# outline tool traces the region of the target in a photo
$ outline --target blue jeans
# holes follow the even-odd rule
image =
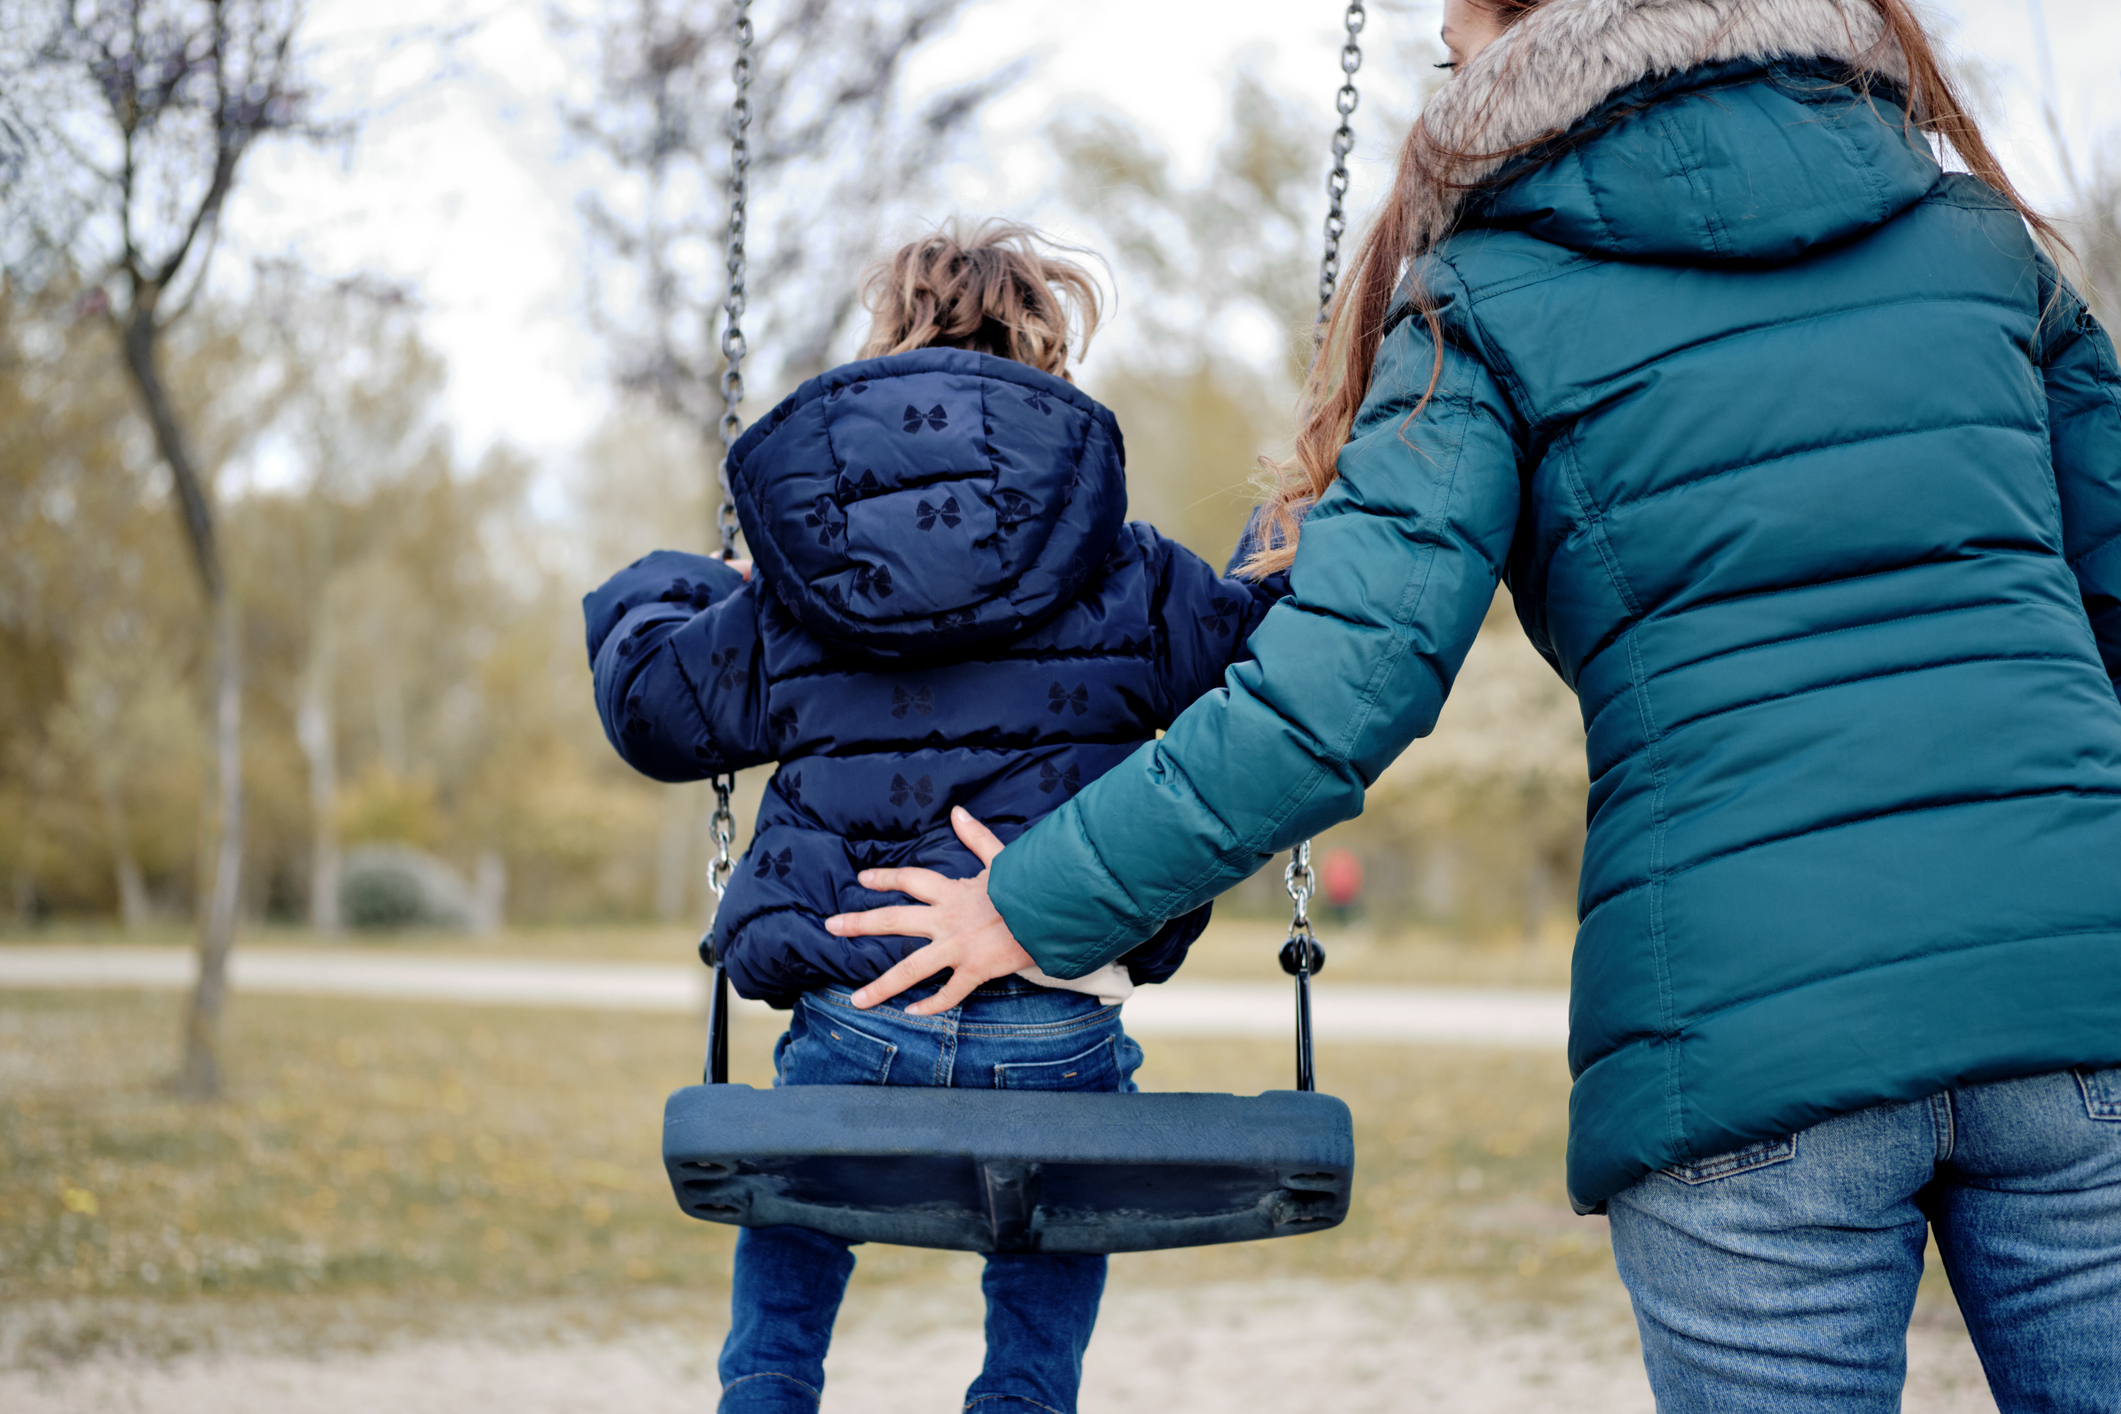
[[[1616,1262],[1633,1301],[1659,1411],[1782,1414],[1899,1411],[1905,1374],[1905,1336],[1931,1230],[2001,1414],[2112,1414],[2121,1409],[2121,1069],[2067,1071],[1973,1086],[1836,1117],[1800,1132],[1694,1165],[1657,1171],[1609,1202]]]
[[[963,1006],[935,1017],[908,1017],[902,1008],[935,990],[919,987],[867,1013],[854,1009],[847,990],[825,989],[802,996],[776,1049],[776,1085],[863,1084],[1128,1092],[1142,1053],[1121,1028],[1119,1010],[1086,995],[1005,979],[982,986]],[[769,1227],[741,1231],[736,1250],[731,1332],[721,1354],[722,1414],[811,1414],[818,1409],[834,1319],[855,1264],[849,1243],[801,1227]],[[1107,1270],[1103,1256],[993,1254],[988,1257],[982,1285],[987,1304],[985,1368],[967,1391],[965,1408],[980,1414],[1074,1414],[1086,1348],[1095,1323]]]

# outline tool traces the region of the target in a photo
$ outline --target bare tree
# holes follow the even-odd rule
[[[1016,77],[1013,67],[976,78],[909,112],[902,93],[910,59],[967,6],[968,0],[787,0],[759,10],[752,56],[750,147],[753,306],[777,354],[767,382],[779,387],[819,372],[856,309],[856,274],[872,255],[882,225],[933,189],[930,176],[951,143],[967,131],[982,105]],[[582,212],[597,247],[591,274],[593,312],[612,345],[617,378],[700,431],[708,467],[719,461],[719,322],[723,296],[735,7],[731,0],[608,0],[594,19],[558,18],[562,32],[586,37],[595,52],[595,94],[564,109],[570,128],[611,167],[608,189],[583,200]]]
[[[216,808],[211,841],[211,881],[198,918],[199,971],[185,1023],[183,1057],[174,1088],[190,1098],[211,1098],[220,1092],[219,1032],[240,901],[243,831],[241,620],[217,537],[211,468],[204,468],[164,377],[163,341],[204,289],[225,209],[245,156],[257,142],[279,134],[315,133],[296,74],[295,40],[304,14],[301,0],[47,0],[13,9],[3,32],[31,42],[0,79],[17,80],[6,116],[13,159],[0,158],[0,182],[12,177],[9,253],[18,267],[64,268],[86,283],[80,313],[107,321],[165,466],[212,628],[215,691]]]
[[[387,479],[400,476],[434,454],[444,434],[435,419],[432,396],[443,380],[443,367],[416,335],[417,307],[407,289],[368,277],[318,284],[290,264],[261,264],[256,302],[288,395],[280,426],[307,475],[299,533],[300,572],[296,579],[306,626],[302,666],[295,685],[296,739],[309,766],[310,838],[309,918],[312,928],[329,936],[341,930],[340,774],[335,683],[338,672],[338,597],[345,566],[369,550],[378,528],[349,513]]]

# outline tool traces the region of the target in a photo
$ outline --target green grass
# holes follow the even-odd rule
[[[657,1159],[663,1095],[698,1075],[700,1026],[689,1017],[238,996],[228,1019],[229,1098],[200,1107],[168,1099],[159,1086],[172,1064],[180,997],[136,992],[8,992],[0,1006],[0,1302],[83,1296],[162,1299],[209,1293],[518,1298],[719,1287],[726,1281],[733,1231],[683,1219],[671,1200]],[[1126,1278],[1159,1284],[1300,1274],[1401,1279],[1472,1276],[1534,1287],[1610,1270],[1598,1225],[1569,1216],[1560,1185],[1567,1079],[1558,1054],[1326,1044],[1319,1057],[1322,1082],[1354,1109],[1360,1169],[1352,1220],[1334,1232],[1271,1243],[1120,1257]],[[1287,1084],[1285,1042],[1151,1041],[1144,1088],[1255,1091]],[[962,1256],[870,1247],[862,1257],[869,1279],[923,1279],[962,1269]],[[733,1040],[736,1079],[764,1082],[775,1023],[743,1017]]]

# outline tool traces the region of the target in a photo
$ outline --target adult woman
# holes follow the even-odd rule
[[[937,939],[867,991],[871,1004],[945,965],[957,973],[930,1008],[1031,958],[1057,976],[1084,971],[1260,865],[1269,852],[1360,809],[1364,785],[1432,721],[1499,578],[1509,582],[1528,634],[1583,700],[1593,780],[1572,1002],[1570,1193],[1584,1211],[1606,1207],[1662,1408],[1897,1409],[1908,1311],[1932,1226],[2003,1407],[2110,1411],[2121,1397],[2121,622],[2121,376],[2109,341],[2034,244],[2026,211],[1958,102],[1906,0],[1451,0],[1447,33],[1460,69],[1408,138],[1394,195],[1357,261],[1308,389],[1296,476],[1268,509],[1294,588],[1252,638],[1257,658],[1142,752],[1008,848],[982,837],[989,874],[962,883],[889,870],[867,881],[929,902],[843,919],[838,927]],[[1942,174],[1933,139],[1976,175]]]

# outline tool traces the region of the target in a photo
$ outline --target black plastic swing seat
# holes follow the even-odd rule
[[[1353,1166],[1352,1120],[1344,1102],[1317,1092],[1271,1091],[1254,1097],[1201,1093],[1110,1094],[820,1085],[761,1090],[734,1083],[679,1089],[666,1104],[664,1158],[679,1205],[694,1218],[749,1227],[797,1225],[849,1240],[986,1252],[1108,1253],[1245,1241],[1319,1231],[1341,1224],[1348,1212]]]

